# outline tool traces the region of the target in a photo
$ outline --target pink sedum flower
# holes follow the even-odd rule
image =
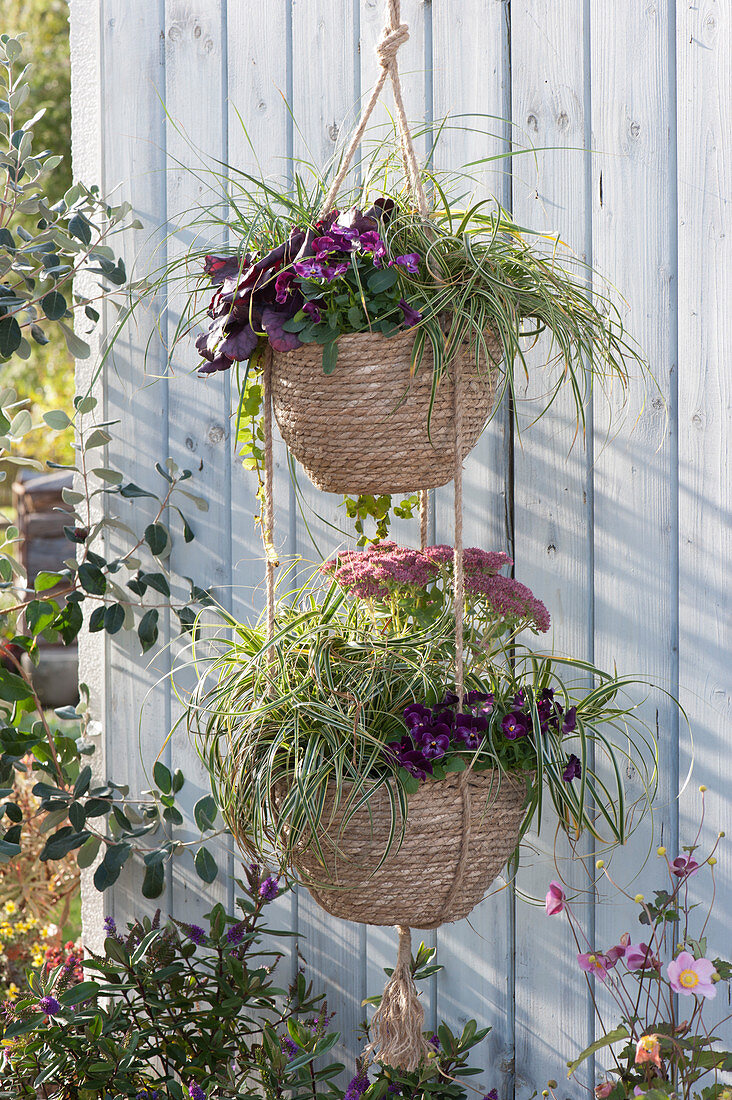
[[[551,881],[546,897],[546,911],[548,915],[556,915],[564,911],[566,898],[564,891],[560,883],[556,881]]]
[[[667,974],[672,988],[675,992],[688,996],[694,995],[713,999],[716,995],[716,989],[711,979],[716,973],[713,962],[705,958],[695,959],[689,952],[683,951],[672,961],[667,966]]]

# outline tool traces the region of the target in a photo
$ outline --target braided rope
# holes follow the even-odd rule
[[[262,370],[264,446],[265,459],[262,514],[260,524],[266,560],[266,637],[268,644],[272,641],[275,631],[275,571],[279,564],[279,560],[274,543],[274,490],[273,467],[272,392],[271,384],[273,352],[269,343],[265,350]],[[267,656],[267,669],[270,670],[275,658],[274,649],[269,649]]]
[[[420,547],[423,552],[426,549],[428,536],[429,516],[429,490],[423,489],[420,493]]]
[[[458,711],[462,707],[464,687],[463,636],[464,616],[464,574],[463,551],[462,454],[462,418],[461,369],[460,356],[456,356],[453,362],[453,387],[455,443],[454,494],[454,591],[455,613],[455,690],[458,697]]]
[[[340,168],[327,194],[320,211],[320,218],[324,217],[332,208],[340,188],[348,172],[354,155],[361,141],[370,117],[389,76],[393,90],[400,137],[400,146],[407,184],[416,199],[420,214],[426,218],[429,211],[429,203],[421,181],[418,163],[404,105],[396,57],[398,50],[409,38],[408,24],[401,23],[400,0],[387,0],[387,22],[382,37],[375,48],[381,71],[370,97],[360,116],[359,122],[343,158]]]

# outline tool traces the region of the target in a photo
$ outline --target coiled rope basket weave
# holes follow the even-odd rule
[[[284,442],[318,489],[338,493],[398,493],[441,486],[453,478],[455,462],[454,402],[451,374],[459,357],[463,411],[461,459],[466,457],[477,443],[492,409],[501,347],[490,331],[485,334],[486,351],[478,362],[468,342],[463,343],[438,381],[432,402],[433,358],[431,345],[427,342],[417,370],[413,371],[414,332],[407,331],[388,338],[380,334],[358,333],[338,338],[338,362],[332,374],[323,374],[321,346],[308,344],[292,352],[274,352],[272,364],[272,394],[274,413]]]
[[[381,789],[352,814],[346,791],[337,805],[333,792],[327,792],[323,812],[324,826],[315,843],[302,843],[293,861],[300,878],[318,904],[333,916],[361,923],[432,928],[464,918],[478,904],[517,846],[525,808],[526,785],[523,777],[500,774],[495,770],[476,772],[470,770],[438,780],[427,780],[408,799],[408,814],[402,843],[398,843],[401,822],[397,821],[397,836],[389,849],[391,813],[388,795]]]

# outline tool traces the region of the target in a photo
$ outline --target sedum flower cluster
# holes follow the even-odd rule
[[[422,551],[386,541],[369,546],[366,550],[341,552],[321,566],[321,571],[330,577],[348,594],[371,604],[375,610],[388,612],[391,622],[406,629],[427,626],[452,607],[454,549],[446,545],[429,546]],[[504,552],[489,552],[475,547],[465,548],[463,559],[464,566],[467,630],[490,644],[497,636],[516,633],[527,628],[537,633],[545,633],[550,628],[550,617],[546,607],[524,584],[500,573],[501,569],[514,563]]]

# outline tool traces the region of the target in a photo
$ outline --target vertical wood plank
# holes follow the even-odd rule
[[[100,0],[71,0],[69,8],[70,34],[70,50],[73,61],[71,76],[72,141],[73,181],[99,181],[103,178],[101,78],[102,58]],[[90,690],[90,723],[86,730],[96,749],[91,759],[94,776],[93,785],[100,785],[107,779],[104,752],[103,723],[106,713],[106,652],[98,637],[83,629],[78,637],[79,683],[86,683]],[[103,921],[107,899],[92,885],[96,864],[81,873],[81,912],[85,942],[92,950],[100,951],[104,941]],[[76,362],[75,381],[77,394],[91,392],[103,402],[104,386],[102,377],[96,379],[102,348],[102,335],[98,330],[86,339],[91,348],[90,358]],[[103,515],[101,501],[98,497],[93,513],[95,520]],[[85,293],[84,276],[79,276],[76,285],[78,291]],[[94,277],[88,276],[92,289]]]
[[[680,844],[690,843],[697,831],[701,802],[698,784],[708,785],[701,852],[707,854],[721,829],[732,837],[732,768],[729,750],[730,672],[731,635],[729,581],[732,558],[732,532],[730,526],[729,421],[732,338],[728,312],[732,252],[729,228],[732,185],[732,83],[729,78],[729,59],[732,53],[732,13],[726,4],[708,0],[702,3],[679,3],[677,10],[679,310],[679,530],[680,695],[693,727],[693,747],[683,726],[680,750],[681,776],[685,777],[693,755],[695,767],[691,784],[681,797]],[[716,882],[721,891],[707,931],[711,958],[732,942],[732,851],[726,839],[717,854]],[[708,906],[707,872],[689,881],[693,900]],[[722,1030],[722,1040],[732,1041],[730,1022]],[[720,1004],[720,1016],[730,1009]]]
[[[529,635],[526,643],[535,649],[591,659],[591,486],[588,474],[588,457],[581,438],[573,445],[576,413],[573,397],[564,393],[541,420],[532,424],[548,386],[547,360],[553,353],[548,338],[526,353],[531,377],[516,405],[519,434],[514,447],[514,515],[515,575],[546,603],[552,616],[552,634],[539,638]],[[586,164],[589,58],[584,55],[584,0],[550,0],[513,2],[512,7],[512,85],[514,140],[517,145],[533,145],[537,153],[513,158],[513,216],[519,224],[561,238],[579,260],[588,260],[590,219]],[[527,1097],[545,1088],[548,1079],[557,1079],[559,1097],[571,1091],[564,1080],[566,1062],[592,1041],[590,1008],[582,976],[567,962],[577,951],[566,921],[551,919],[525,902],[517,899],[515,983],[516,1043],[516,1096]],[[523,847],[517,885],[523,897],[543,900],[550,880],[556,877],[555,856],[561,873],[586,885],[568,863],[569,848],[555,840],[556,822],[550,807],[539,836],[532,832]],[[580,898],[572,905],[579,918],[586,923],[593,909]],[[591,1084],[591,1063],[578,1076],[579,1085]],[[536,248],[543,242],[529,238]]]
[[[674,224],[675,176],[673,58],[670,52],[673,4],[640,4],[622,0],[618,4],[591,3],[593,263],[628,300],[625,321],[646,355],[660,391],[633,382],[625,409],[616,390],[610,409],[598,393],[595,403],[594,521],[595,538],[595,656],[597,665],[646,676],[653,682],[675,692],[677,672],[677,558],[676,501],[672,486],[676,473],[676,253]],[[677,845],[677,757],[678,717],[672,704],[653,694],[642,714],[659,739],[659,788],[654,818],[670,851]],[[639,885],[631,885],[640,868],[639,854],[651,841],[649,820],[612,859],[614,879],[647,895],[666,878],[658,859],[645,868]],[[614,904],[598,904],[595,919],[595,946],[606,950],[635,919],[635,906],[620,906],[613,890],[609,892]],[[631,773],[626,784],[630,795],[640,794],[637,779]],[[600,1006],[607,1008],[605,990],[597,990]]]
[[[436,149],[435,164],[438,171],[459,172],[466,164],[507,152],[510,107],[509,6],[496,0],[481,4],[434,4],[432,18],[435,130],[446,116],[450,116]],[[446,968],[438,975],[435,1018],[461,1030],[468,1018],[476,1018],[479,1027],[490,1025],[492,1030],[485,1043],[474,1052],[473,1063],[486,1071],[474,1080],[479,1088],[497,1087],[502,1097],[512,1088],[513,1042],[512,964],[512,893],[498,881],[489,897],[465,920],[437,931],[438,960]],[[465,544],[491,549],[510,549],[511,526],[508,490],[510,421],[505,406],[495,414],[465,466],[463,484]],[[465,194],[464,201],[494,195],[504,206],[510,203],[510,186],[505,161],[490,161],[483,166],[466,169],[478,181],[464,180],[456,187],[456,195]],[[435,542],[453,543],[453,495],[451,486],[436,491]]]
[[[221,188],[215,173],[219,162],[226,160],[223,82],[225,55],[223,0],[167,0],[165,13],[167,194],[168,260],[181,260],[189,250],[221,247],[223,234],[220,227],[196,223],[196,211],[216,206]],[[209,511],[190,515],[196,538],[190,546],[174,544],[170,565],[178,574],[192,576],[201,587],[208,588],[225,607],[231,603],[231,445],[229,411],[229,376],[220,374],[201,379],[195,372],[198,359],[192,336],[177,345],[169,368],[169,450],[179,467],[193,470],[195,488],[207,498]],[[220,871],[213,885],[204,885],[194,870],[191,850],[174,862],[172,904],[177,918],[196,922],[218,901],[232,912],[234,894],[229,844],[224,841],[210,845]],[[196,800],[209,791],[208,777],[182,723],[171,740],[172,767],[181,768],[187,780],[178,802],[185,821],[176,834],[182,841],[195,841],[199,834],[192,817]],[[168,293],[166,315],[169,348],[173,348],[179,328],[184,328],[188,286],[178,279]],[[182,693],[194,687],[195,673],[189,666],[176,674],[176,685]],[[185,635],[173,648],[187,665],[192,659]],[[179,719],[180,705],[173,699],[172,722]],[[199,89],[203,94],[190,95],[191,88]]]
[[[398,61],[402,91],[407,117],[416,132],[415,143],[418,159],[423,162],[429,149],[428,135],[419,136],[431,114],[431,74],[426,69],[431,66],[431,57],[425,56],[431,28],[430,6],[419,0],[401,0],[401,20],[409,26],[409,39],[399,50]],[[361,0],[360,15],[360,51],[362,100],[366,99],[379,74],[379,68],[376,47],[382,35],[385,22],[385,6],[382,0]],[[366,990],[368,997],[380,993],[386,981],[384,968],[393,967],[397,956],[398,940],[395,930],[387,927],[369,927],[366,932]],[[393,97],[388,80],[383,102],[376,105],[369,129],[374,141],[382,141],[391,133],[390,120],[393,116]],[[393,521],[389,536],[402,545],[419,546],[419,522],[416,518],[411,521]],[[434,1026],[435,1009],[435,980],[427,980],[420,991],[428,1027]],[[421,934],[416,930],[413,940],[413,951],[417,950],[421,938],[434,943],[434,932]]]
[[[295,171],[303,171],[306,162],[311,162],[322,170],[333,157],[339,141],[345,139],[356,112],[360,93],[360,74],[358,62],[359,0],[344,0],[335,19],[332,5],[325,0],[292,0],[292,39],[294,44],[292,72]],[[345,1063],[349,1077],[358,1048],[355,1033],[364,1016],[366,926],[331,918],[303,889],[298,897],[298,929],[309,975],[328,996],[329,1007],[338,1009],[335,1024],[343,1037],[335,1049],[337,1058]],[[297,517],[297,552],[316,562],[318,551],[325,556],[343,541],[328,525],[342,525],[342,509],[336,510],[340,498],[316,491],[299,468],[298,476],[302,497],[302,510]]]
[[[231,192],[240,200],[238,189],[250,186],[240,173],[286,185],[291,176],[292,122],[287,105],[291,68],[290,0],[268,0],[266,19],[253,18],[246,4],[228,4],[228,155]],[[233,455],[231,508],[232,520],[232,606],[241,622],[260,613],[264,602],[263,582],[265,567],[261,539],[254,519],[259,513],[254,473],[244,470],[232,440]],[[291,490],[286,451],[275,424],[274,457],[275,542],[283,562],[292,558],[296,551]],[[268,906],[268,924],[294,933],[297,929],[297,895],[289,891]],[[294,941],[278,939],[276,947],[289,953],[289,982],[294,978],[298,962]],[[233,376],[231,391],[231,430],[235,431],[239,393]]]
[[[122,250],[129,269],[157,268],[165,259],[165,136],[163,100],[165,93],[164,48],[164,8],[161,0],[134,6],[120,0],[102,0],[102,101],[104,105],[104,191],[130,202],[144,229],[126,231]],[[108,419],[120,418],[128,430],[116,434],[109,448],[111,461],[131,480],[145,487],[160,481],[154,465],[168,454],[168,399],[164,349],[156,332],[157,312],[152,306],[124,331],[105,370],[105,409]],[[157,681],[168,672],[169,661],[165,645],[168,627],[165,615],[160,617],[160,646],[151,659],[141,657],[138,637],[124,633],[107,642],[106,768],[110,776],[140,792],[151,785],[152,767],[171,721],[169,686]],[[141,869],[136,861],[129,864],[113,889],[113,911],[119,925],[141,912],[140,881]],[[146,501],[135,501],[134,524],[140,534],[155,514]],[[130,504],[114,499],[109,511],[130,523]],[[159,902],[169,909],[170,893]]]

